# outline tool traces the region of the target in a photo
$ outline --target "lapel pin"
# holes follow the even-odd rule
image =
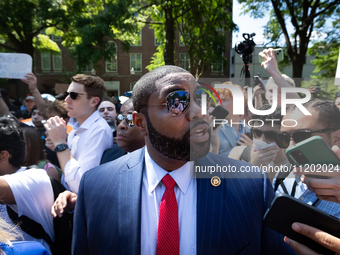
[[[212,186],[216,187],[220,185],[221,183],[221,179],[219,177],[215,176],[211,178],[211,182]]]

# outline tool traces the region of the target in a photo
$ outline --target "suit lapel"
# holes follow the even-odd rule
[[[222,224],[225,206],[224,205],[224,183],[226,180],[221,178],[221,183],[218,187],[214,187],[211,183],[211,179],[206,179],[198,178],[197,181],[197,249],[197,255],[212,254],[217,254],[221,253],[221,246],[223,234],[222,232],[223,228]],[[204,158],[198,160],[195,164],[202,166],[211,166],[215,165],[211,160],[209,155]]]
[[[141,198],[142,178],[145,164],[144,159],[144,148],[140,155],[130,159],[127,164],[127,169],[123,170],[119,175],[120,180],[119,181],[118,210],[118,228],[120,240],[121,254],[129,255],[132,254],[140,254],[141,230]]]

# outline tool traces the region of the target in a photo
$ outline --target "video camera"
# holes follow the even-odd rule
[[[245,55],[249,55],[253,53],[254,51],[255,45],[256,45],[254,41],[253,42],[253,37],[257,34],[253,33],[252,34],[244,33],[242,34],[242,35],[245,40],[246,41],[241,42],[237,42],[235,46],[235,51],[239,54]]]

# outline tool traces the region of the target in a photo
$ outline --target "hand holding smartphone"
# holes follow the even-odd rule
[[[216,119],[221,120],[225,119],[228,116],[229,112],[221,106],[219,105],[217,106],[216,106],[214,110],[211,113],[211,115],[215,117]],[[221,125],[220,123],[216,123],[214,127],[213,126],[214,131],[219,125]]]
[[[306,224],[328,233],[336,237],[340,237],[340,222],[337,218],[303,202],[286,194],[280,194],[275,197],[264,217],[264,222],[267,226],[280,233],[308,247],[318,253],[323,254],[334,254],[334,252],[322,246],[311,239],[294,231],[291,227],[294,222],[298,222]]]

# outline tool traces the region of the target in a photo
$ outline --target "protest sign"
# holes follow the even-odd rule
[[[0,78],[4,78],[19,79],[24,78],[25,74],[32,72],[32,58],[31,56],[27,54],[15,53],[0,53]]]

